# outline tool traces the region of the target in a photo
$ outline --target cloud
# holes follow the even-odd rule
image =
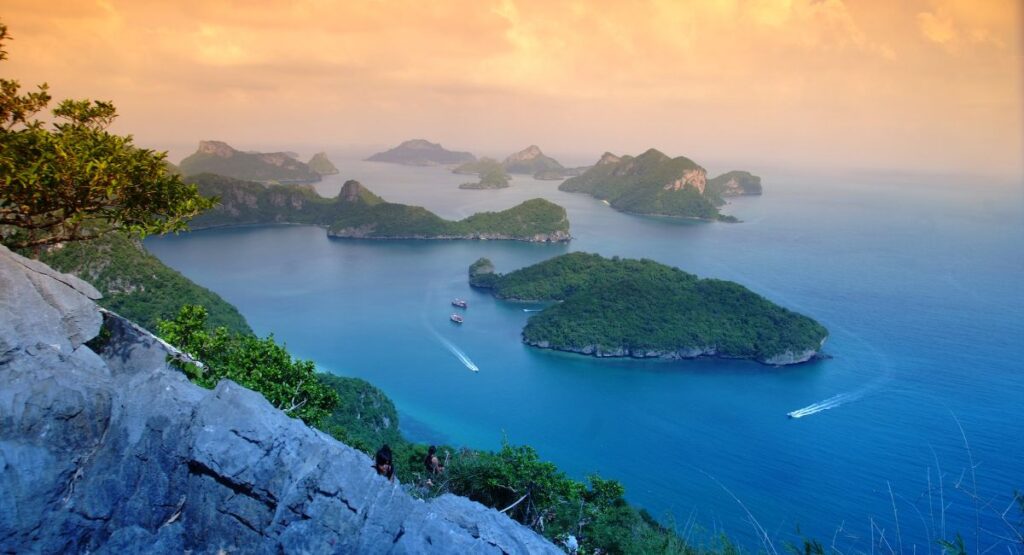
[[[650,0],[640,1],[458,0],[432,3],[410,0],[327,2],[320,0],[183,0],[173,3],[56,0],[40,11],[37,0],[7,0],[3,17],[15,37],[4,73],[30,83],[49,81],[56,96],[112,98],[120,108],[123,128],[151,140],[269,136],[279,141],[392,142],[413,134],[500,151],[547,140],[583,151],[628,151],[656,145],[672,153],[778,159],[822,163],[930,165],[956,159],[940,152],[977,153],[964,165],[995,164],[1008,168],[1020,166],[1021,133],[1019,23],[1016,4],[1006,0],[913,0],[895,3],[876,0]]]

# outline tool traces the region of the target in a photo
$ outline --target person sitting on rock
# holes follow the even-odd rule
[[[375,459],[375,463],[374,468],[379,475],[384,476],[390,481],[394,481],[394,477],[393,456],[390,448],[386,443],[376,452]]]
[[[433,485],[432,478],[444,471],[444,466],[440,462],[436,454],[436,446],[432,445],[428,448],[428,453],[424,459],[424,463],[427,475],[427,486]]]

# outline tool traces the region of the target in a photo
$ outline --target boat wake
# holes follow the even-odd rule
[[[528,313],[531,312],[538,312],[542,310],[543,309],[528,309],[524,308],[523,311]]]
[[[434,334],[437,338],[446,348],[450,352],[468,369],[474,372],[479,372],[479,367],[459,348],[435,331]]]
[[[789,412],[787,416],[791,418],[796,419],[812,415],[827,410],[835,408],[847,403],[855,401],[861,398],[867,389],[858,391],[839,394],[820,402],[809,405],[806,407]]]

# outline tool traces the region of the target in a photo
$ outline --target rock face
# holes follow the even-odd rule
[[[189,176],[205,173],[211,173],[228,177],[265,183],[273,182],[284,183],[309,183],[319,181],[322,177],[306,164],[298,160],[288,152],[261,153],[257,152],[242,152],[221,141],[201,141],[196,152],[182,160],[179,166],[182,173]]]
[[[313,171],[322,176],[333,175],[340,173],[336,166],[331,161],[324,152],[320,152],[313,155],[313,156],[307,164]]]
[[[380,153],[374,154],[365,160],[370,161],[384,162],[416,166],[457,165],[462,163],[475,161],[476,157],[468,152],[448,151],[439,144],[420,139],[407,140],[396,147]]]
[[[707,187],[717,194],[723,197],[728,197],[748,195],[761,195],[763,191],[760,177],[745,171],[730,171],[707,181]]]
[[[413,499],[400,487],[374,474],[368,457],[276,410],[258,394],[225,380],[212,391],[197,387],[166,363],[167,356],[184,356],[147,332],[110,312],[103,316],[92,300],[99,294],[85,283],[0,248],[0,415],[0,552],[211,553],[219,551],[257,553],[423,553],[560,553],[551,543],[493,510],[450,494],[428,501]],[[99,335],[102,323],[105,331],[95,352],[83,342]]]
[[[558,188],[563,191],[588,193],[601,200],[607,201],[613,208],[627,213],[727,221],[732,219],[719,214],[716,205],[721,203],[720,198],[708,191],[708,182],[705,169],[690,159],[680,156],[672,158],[655,149],[650,149],[637,156],[617,156],[607,152],[588,170],[563,182]]]
[[[560,171],[564,170],[564,167],[556,160],[545,155],[537,145],[531,145],[528,147],[518,152],[512,154],[505,159],[503,163],[504,168],[508,173],[537,175],[538,173]]]

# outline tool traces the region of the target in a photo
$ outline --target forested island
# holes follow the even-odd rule
[[[451,151],[444,148],[440,144],[421,139],[406,140],[396,147],[383,152],[377,153],[367,158],[367,161],[383,162],[415,166],[422,166],[455,165],[475,161],[476,157],[469,152]]]
[[[474,162],[469,162],[461,165],[453,170],[453,173],[478,175],[480,179],[476,182],[463,183],[459,185],[459,189],[497,189],[509,187],[510,176],[508,174],[502,164],[491,158],[484,157]]]
[[[651,149],[638,156],[618,156],[606,152],[595,165],[580,175],[567,180],[558,187],[562,191],[588,193],[597,198],[607,201],[613,208],[628,213],[736,222],[736,218],[719,213],[718,207],[724,204],[723,196],[735,196],[739,194],[761,194],[760,178],[745,172],[733,172],[708,180],[706,170],[695,162],[683,156],[672,158],[655,149]]]
[[[469,283],[474,287],[490,290],[496,298],[526,301],[557,301],[529,319],[522,333],[523,342],[533,346],[603,357],[665,358],[674,359],[708,357],[748,359],[771,365],[788,365],[807,361],[817,357],[829,331],[812,319],[779,306],[734,282],[702,278],[650,260],[608,258],[586,253],[569,253],[504,275],[496,273],[493,265],[488,259],[480,259],[469,268]]]
[[[446,220],[422,207],[387,202],[356,181],[347,181],[336,198],[328,199],[320,196],[309,186],[266,185],[208,174],[195,177],[199,192],[205,196],[217,197],[221,200],[215,208],[194,218],[190,224],[193,229],[238,225],[286,223],[319,225],[326,228],[330,237],[374,239],[485,239],[539,242],[561,242],[569,240],[569,223],[565,209],[544,199],[532,199],[504,211],[478,213],[458,221]]]
[[[201,141],[196,152],[182,160],[178,167],[183,175],[190,176],[205,173],[212,173],[239,179],[267,183],[312,183],[320,180],[322,174],[314,170],[307,164],[295,158],[294,153],[284,152],[261,153],[238,151],[223,141]]]

